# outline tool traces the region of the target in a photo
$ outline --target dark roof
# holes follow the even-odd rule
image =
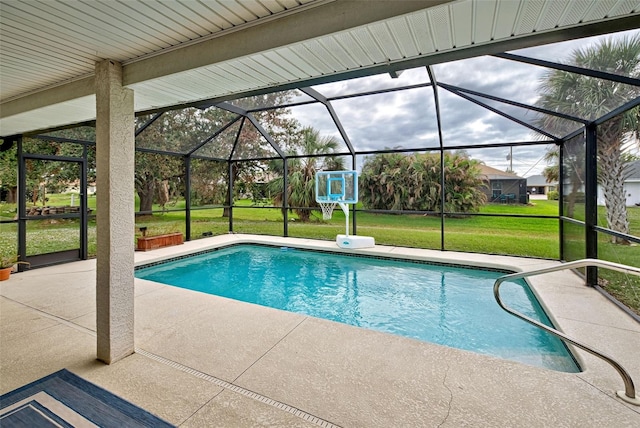
[[[484,164],[480,164],[479,166],[481,170],[481,175],[485,176],[490,180],[514,180],[523,179],[514,173],[502,171]]]

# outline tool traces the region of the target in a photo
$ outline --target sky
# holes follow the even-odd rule
[[[427,87],[389,93],[331,101],[354,148],[359,151],[393,148],[439,147],[433,88]],[[547,165],[543,159],[545,153],[552,145],[507,148],[479,148],[485,144],[546,140],[546,137],[440,88],[438,92],[443,132],[444,146],[472,145],[478,149],[467,150],[471,157],[497,169],[505,170],[511,168],[522,177],[540,174]],[[478,57],[433,66],[435,77],[438,82],[486,93],[526,104],[534,104],[538,97],[537,90],[546,68],[493,57]],[[404,71],[396,80],[386,74],[314,86],[317,91],[328,97],[339,94],[359,92],[429,82],[426,68],[422,68]],[[569,54],[576,49],[594,43],[605,37],[620,37],[640,34],[640,29],[611,35],[595,37],[536,47],[512,52],[521,55],[558,62],[567,62]],[[318,105],[291,108],[292,114],[304,126],[311,126],[319,130],[322,135],[332,135],[343,141],[325,107]],[[501,109],[528,123],[532,123],[534,116],[525,110],[500,104]],[[359,168],[363,161],[362,155],[357,162]],[[495,107],[500,103],[491,102]]]

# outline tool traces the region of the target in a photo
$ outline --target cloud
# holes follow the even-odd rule
[[[387,148],[439,148],[439,143],[433,88],[427,87],[344,99],[336,99],[331,102],[350,140],[357,151],[369,151]],[[438,92],[444,147],[463,146],[479,147],[467,150],[473,157],[499,169],[513,168],[521,176],[539,174],[546,165],[542,159],[550,145],[513,147],[513,161],[506,158],[509,148],[481,148],[488,144],[535,141],[540,140],[532,130],[441,88]],[[483,56],[433,66],[435,78],[439,82],[480,92],[509,100],[531,105],[538,99],[538,88],[547,68],[489,56]],[[425,66],[403,72],[396,80],[386,74],[314,86],[318,92],[329,98],[339,96],[429,82]],[[292,114],[304,125],[313,126],[323,134],[339,136],[339,132],[323,105],[292,108]],[[516,51],[520,55],[528,55],[558,62],[567,57],[575,49],[585,44],[592,44],[603,37],[595,37]],[[530,124],[535,124],[535,113],[494,101],[477,98]],[[613,37],[640,33],[636,30],[618,34]]]
[[[532,104],[538,99],[537,88],[544,69],[531,65],[489,56],[484,56],[440,64],[434,66],[434,73],[438,82],[460,87],[526,104]]]
[[[391,148],[422,149],[439,147],[438,131],[433,91],[432,87],[427,87],[337,100],[332,101],[332,105],[356,151],[370,151]],[[480,146],[484,144],[490,144],[532,140],[530,130],[447,91],[440,89],[439,94],[444,143],[446,147],[466,145]],[[292,115],[304,126],[312,126],[317,129],[324,135],[331,135],[341,138],[338,130],[326,109],[320,104],[291,108]],[[396,81],[387,75],[376,76],[375,82],[369,84],[364,80],[359,80],[353,88],[344,82],[332,87],[332,91],[338,89],[356,93],[360,91],[369,91],[379,87],[384,79]],[[482,160],[491,165],[490,157],[482,156]],[[495,79],[504,85],[504,79]],[[319,92],[323,88],[315,87]]]

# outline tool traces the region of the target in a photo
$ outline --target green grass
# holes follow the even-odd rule
[[[640,316],[640,277],[600,268],[599,271],[599,283],[608,292],[622,302],[623,302],[636,313]],[[604,245],[600,244],[598,258],[637,267],[640,267],[640,246],[623,246],[611,244]]]
[[[558,258],[558,226],[556,220],[487,216],[479,217],[469,216],[462,218],[449,218],[445,220],[446,233],[445,248],[449,250],[506,254],[547,258]],[[440,248],[441,221],[439,216],[374,214],[360,211],[357,215],[357,234],[374,236],[380,244],[427,248]],[[66,249],[78,241],[78,226],[67,220],[29,221],[28,244],[30,254],[39,254],[51,251],[58,245],[60,249]],[[277,235],[283,235],[283,217],[280,208],[252,208],[251,201],[242,200],[237,202],[233,212],[233,228],[234,232]],[[322,221],[318,211],[309,223],[299,223],[296,214],[289,213],[289,236],[334,240],[335,235],[344,231],[344,215],[340,209],[335,208],[332,220]],[[181,211],[168,211],[161,214],[140,216],[136,218],[136,236],[142,235],[138,227],[146,226],[149,236],[175,231],[185,232],[185,213]],[[202,233],[222,234],[228,232],[228,220],[222,217],[222,208],[192,209],[191,235],[193,240],[202,237]],[[529,215],[557,215],[557,203],[553,201],[538,201],[535,205],[524,206],[514,205],[488,205],[483,208],[482,213]],[[49,205],[58,206],[70,203],[70,195],[49,195]],[[46,231],[47,239],[30,238],[32,234],[38,234],[39,230]],[[15,216],[15,207],[4,204],[3,211]],[[89,197],[89,206],[95,210],[95,197]],[[8,230],[11,225],[4,224],[3,233],[16,233]],[[184,201],[177,201],[175,210],[184,206]],[[94,254],[95,242],[90,242],[90,253]],[[96,234],[92,232],[89,240]],[[7,241],[15,242],[15,238]]]
[[[605,269],[599,269],[599,283],[609,293],[625,304],[640,316],[640,277],[625,274]],[[640,245],[621,245],[611,243],[611,237],[601,233],[598,237],[598,258],[635,267],[640,267]],[[573,225],[568,226],[569,249],[575,259],[583,257],[584,249],[584,230],[580,227]],[[627,212],[631,235],[640,237],[640,207],[627,207]],[[606,208],[598,206],[598,225],[606,227]],[[576,204],[576,218],[583,216],[584,206]]]
[[[537,200],[528,205],[486,204],[480,211],[484,216],[469,216],[457,218],[445,218],[445,234],[444,247],[446,250],[559,259],[559,225],[556,219],[513,217],[502,217],[497,215],[511,215],[558,216],[558,201]],[[433,249],[441,249],[441,217],[410,214],[397,215],[357,212],[357,234],[373,236],[378,244]],[[27,243],[29,256],[79,247],[79,226],[76,220],[40,220],[28,222]],[[255,208],[249,200],[239,200],[233,210],[233,230],[238,233],[283,236],[283,215],[279,208]],[[345,230],[345,217],[337,206],[330,221],[322,221],[319,210],[308,223],[300,223],[295,214],[289,213],[288,235],[292,237],[332,240]],[[640,278],[625,276],[616,272],[601,270],[602,285],[613,295],[640,314]],[[139,227],[146,226],[148,236],[177,231],[186,233],[184,211],[166,211],[161,213],[136,217],[135,236],[140,236]],[[205,232],[217,235],[228,233],[228,218],[222,217],[223,208],[205,208],[191,210],[191,239],[200,239]],[[599,258],[638,267],[640,259],[640,246],[624,246],[611,244],[603,234],[599,242]],[[0,254],[15,254],[17,243],[17,224],[2,224],[0,231]],[[628,210],[632,236],[640,236],[640,207],[630,207]],[[570,239],[566,245],[574,250],[581,259],[584,246],[584,232],[578,226],[575,230],[575,245]],[[89,254],[93,256],[96,252],[95,218],[89,222]],[[69,205],[71,195],[49,195],[49,206]],[[0,204],[0,219],[14,219],[15,205]],[[177,201],[169,210],[184,210],[184,201]],[[89,207],[95,210],[95,197],[88,197]],[[599,207],[598,216],[602,220],[605,214],[604,207]],[[162,210],[158,205],[153,209]]]
[[[599,269],[599,281],[601,286],[608,292],[619,300],[623,302],[640,316],[640,277],[626,274],[615,271],[603,269]],[[598,246],[598,257],[597,258],[640,268],[640,245],[621,245],[611,243],[609,237],[600,235]],[[634,236],[639,236],[638,229],[640,226],[640,208],[633,208],[631,211],[635,220],[632,224],[631,230],[635,230]]]

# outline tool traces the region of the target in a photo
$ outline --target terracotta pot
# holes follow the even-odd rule
[[[7,268],[1,268],[0,271],[0,281],[8,280],[12,271],[13,267],[9,267]]]

